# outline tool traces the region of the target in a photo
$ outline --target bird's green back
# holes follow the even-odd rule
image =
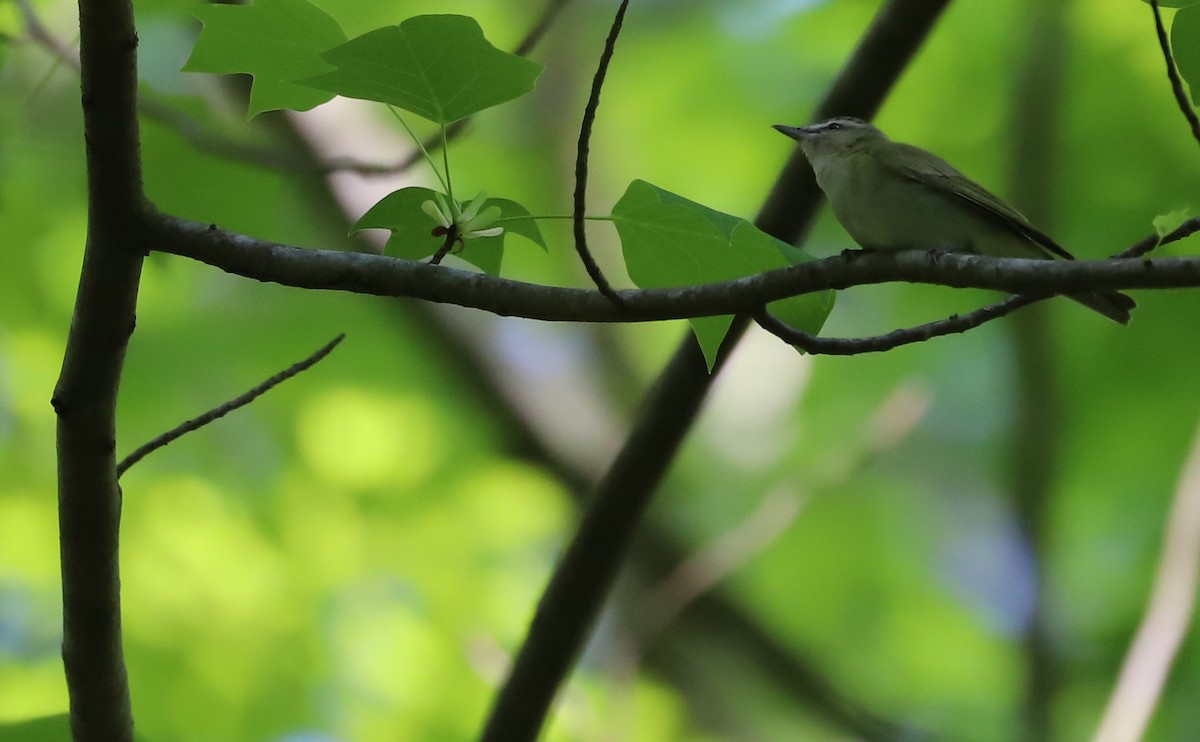
[[[915,146],[886,140],[870,143],[874,147],[887,147],[887,157],[875,157],[899,176],[913,180],[965,203],[982,215],[1003,227],[1017,232],[1045,249],[1066,259],[1073,259],[1073,256],[1048,236],[1033,227],[1027,218],[980,185],[937,156]]]

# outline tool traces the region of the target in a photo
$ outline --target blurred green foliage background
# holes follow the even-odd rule
[[[262,285],[157,253],[148,258],[121,397],[118,454],[254,385],[344,331],[349,339],[325,362],[244,409],[150,457],[124,476],[123,597],[127,655],[139,733],[154,741],[472,739],[575,517],[574,482],[600,474],[685,325],[562,327],[415,304]],[[1197,426],[1200,304],[1194,291],[1143,291],[1131,326],[1109,325],[1066,300],[1023,311],[1044,313],[1049,350],[1050,486],[1039,517],[1040,569],[1018,512],[1017,444],[1027,439],[1014,320],[875,356],[809,359],[753,333],[734,356],[651,513],[653,527],[712,559],[698,562],[753,625],[869,712],[943,740],[1011,740],[1027,734],[1026,641],[1040,578],[1053,681],[1047,699],[1055,739],[1083,739],[1094,731],[1149,593],[1168,505]],[[85,235],[86,199],[77,75],[28,38],[16,3],[0,1],[0,30],[10,38],[0,77],[0,722],[63,712],[67,702],[61,664],[52,390],[61,360]],[[591,210],[602,215],[635,177],[730,213],[752,218],[791,147],[769,125],[803,122],[876,10],[876,0],[634,0],[609,77],[592,147]],[[1038,133],[1053,153],[1048,202],[1026,207],[1080,257],[1103,258],[1147,234],[1155,215],[1198,203],[1200,154],[1171,98],[1148,7],[1135,0],[1071,0],[1060,5],[1065,66],[1052,127]],[[625,580],[559,706],[546,740],[852,739],[858,737],[731,645],[721,625],[672,634],[679,580],[659,575]],[[1011,195],[1011,152],[1026,102],[1016,92],[1038,18],[1031,2],[953,3],[877,120],[893,137],[928,147],[1003,195]],[[389,179],[334,175],[343,216],[298,156],[271,163],[204,152],[159,116],[142,119],[146,191],[162,209],[270,240],[347,248],[346,225],[397,184],[428,182],[419,170]],[[549,67],[532,96],[480,116],[451,148],[458,187],[516,199],[543,215],[568,212],[577,121],[615,3],[579,0],[570,4],[532,56]],[[293,151],[281,113],[244,122],[244,85],[178,72],[199,29],[185,0],[137,0],[144,96],[215,138],[274,153]],[[891,284],[842,292],[825,334],[871,335],[978,306],[988,293]],[[315,0],[353,36],[422,12],[473,14],[497,46],[514,48],[542,6],[493,0]],[[297,119],[325,155],[399,161],[410,149],[383,108],[337,102]],[[1188,740],[1200,725],[1200,641],[1185,642],[1147,739]],[[552,255],[515,241],[504,275],[566,285],[586,285],[563,224],[546,225]],[[77,27],[71,2],[33,3],[54,36],[70,44]],[[808,245],[819,256],[849,248],[849,237],[824,213]],[[624,286],[618,248],[608,224],[592,227],[601,265]],[[656,638],[679,636],[683,664],[653,661]],[[1167,251],[1193,254],[1194,238]]]

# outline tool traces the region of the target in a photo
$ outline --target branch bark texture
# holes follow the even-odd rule
[[[63,588],[63,655],[70,701],[71,729],[76,742],[132,742],[133,722],[122,646],[118,556],[121,495],[115,472],[116,401],[127,342],[134,326],[137,293],[145,248],[140,239],[143,205],[136,104],[136,37],[130,0],[80,0],[80,56],[89,199],[88,229],[81,277],[61,374],[52,399],[57,418],[60,542]]]
[[[1139,259],[1127,258],[1098,261],[1054,261],[912,251],[897,253],[851,254],[818,260],[724,282],[665,289],[616,291],[620,306],[598,291],[539,285],[386,256],[304,248],[263,241],[174,217],[154,214],[147,222],[147,239],[154,249],[197,260],[240,276],[301,288],[331,290],[390,297],[403,296],[479,309],[501,315],[553,321],[586,322],[639,322],[752,312],[770,302],[804,293],[895,281],[997,290],[1017,294],[1046,295],[1108,289],[1200,287],[1200,258]],[[1200,219],[1192,220],[1162,241],[1162,245],[1200,230]],[[795,189],[801,204],[817,197],[815,182],[811,190]],[[774,214],[759,218],[766,225],[783,218]]]

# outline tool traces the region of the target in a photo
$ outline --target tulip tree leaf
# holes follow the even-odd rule
[[[812,259],[796,248],[769,236],[743,219],[713,210],[640,180],[634,180],[614,207],[612,217],[620,238],[629,275],[640,288],[657,288],[701,284],[734,279]],[[782,320],[808,333],[818,332],[832,308],[834,297],[832,290],[780,300],[769,305],[771,312]],[[710,368],[732,321],[730,316],[689,319]]]
[[[487,205],[496,205],[500,206],[502,213],[501,221],[497,224],[505,229],[505,235],[514,234],[521,236],[540,246],[545,251],[549,250],[536,220],[532,218],[529,211],[522,205],[509,199],[494,198],[488,200]]]
[[[303,84],[335,94],[390,104],[439,124],[447,124],[531,92],[543,66],[500,50],[488,43],[475,19],[459,15],[424,15],[410,18],[399,25],[377,29],[326,52],[321,57],[336,69],[304,80]]]
[[[1193,216],[1193,210],[1190,208],[1181,208],[1157,216],[1153,218],[1152,223],[1156,234],[1160,241],[1178,228],[1185,222]]]
[[[1200,5],[1194,5],[1177,10],[1172,22],[1170,34],[1170,45],[1180,74],[1186,81],[1192,92],[1192,103],[1196,104],[1196,93],[1200,88]]]
[[[1158,6],[1165,8],[1181,8],[1185,6],[1192,5],[1200,2],[1200,0],[1158,0]],[[1147,4],[1149,4],[1149,0],[1142,0]]]
[[[294,82],[330,70],[330,65],[321,59],[321,53],[345,42],[347,37],[333,18],[306,0],[257,0],[251,5],[211,5],[194,10],[204,26],[190,57],[183,67],[185,71],[225,74],[244,73],[253,76],[248,115],[252,117],[264,111],[278,109],[307,110],[331,99],[333,94]]]
[[[420,208],[424,202],[435,200],[435,191],[422,187],[409,187],[392,192],[369,209],[352,228],[352,233],[368,229],[388,229],[391,235],[385,247],[385,254],[411,260],[420,260],[435,254],[444,244],[444,237],[432,235],[432,230],[439,225]],[[499,275],[507,237],[511,234],[520,235],[545,249],[546,245],[536,222],[531,218],[527,209],[515,201],[497,198],[487,200],[485,207],[500,206],[502,219],[494,225],[504,227],[504,232],[499,236],[468,239],[453,254],[492,275]]]

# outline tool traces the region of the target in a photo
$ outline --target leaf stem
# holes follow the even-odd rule
[[[569,220],[574,218],[573,215],[519,215],[521,216],[503,217],[499,218],[497,222],[511,221],[528,219],[535,220]],[[610,215],[605,216],[583,216],[585,220],[591,221],[614,222],[614,217]]]
[[[400,113],[391,105],[387,105],[388,109],[399,122],[419,149],[425,160],[426,160],[451,199],[452,208],[457,212],[457,204],[453,200],[448,181],[448,158],[446,161],[447,173],[444,178],[436,164],[423,143]],[[444,124],[441,130],[444,153],[446,139]]]
[[[440,132],[442,144],[441,148],[443,157],[443,164],[445,176],[444,184],[451,204],[451,208],[455,210],[457,216],[458,205],[453,194],[448,155],[448,147],[446,127],[443,122],[440,126]]]

